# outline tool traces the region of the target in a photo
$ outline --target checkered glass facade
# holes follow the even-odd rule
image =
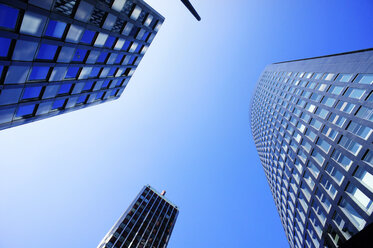
[[[337,247],[372,222],[373,177],[373,51],[373,49],[342,54],[267,65],[257,84],[251,107],[251,127],[254,141],[288,240],[291,247]]]
[[[179,212],[178,207],[173,204],[162,195],[149,186],[145,186],[128,209],[112,228],[99,245],[98,248],[109,248],[113,247],[118,248],[166,248],[173,229]]]
[[[30,0],[26,1],[16,0],[9,1],[0,0],[0,129],[3,129],[94,105],[119,98],[127,84],[151,43],[164,20],[162,16],[141,0]]]

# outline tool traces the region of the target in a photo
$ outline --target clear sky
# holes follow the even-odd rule
[[[293,0],[191,0],[203,19],[198,23],[178,0],[148,0],[147,2],[167,18],[164,24],[119,100],[0,132],[0,248],[82,248],[95,247],[125,210],[146,183],[160,190],[167,190],[167,197],[181,208],[168,248],[204,248],[289,247],[251,136],[249,124],[249,105],[255,84],[266,64],[282,61],[368,48],[373,46],[373,0],[315,0],[311,1]]]

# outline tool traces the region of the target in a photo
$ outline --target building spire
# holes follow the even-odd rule
[[[201,18],[190,2],[189,0],[181,0],[182,2],[188,9],[199,22],[201,19]]]

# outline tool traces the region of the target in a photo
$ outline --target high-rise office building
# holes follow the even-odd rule
[[[291,247],[338,247],[373,222],[373,144],[373,48],[341,54],[285,62],[268,65],[260,76],[251,104],[251,128],[256,147],[278,210],[286,235]]]
[[[163,22],[164,18],[142,0],[6,0],[0,0],[0,129],[7,128],[72,111],[119,98]]]
[[[179,211],[177,206],[172,203],[164,196],[165,192],[159,193],[147,184],[141,191],[127,210],[111,229],[98,246],[98,248],[109,248],[113,247],[118,248],[148,248],[166,248],[176,221]]]

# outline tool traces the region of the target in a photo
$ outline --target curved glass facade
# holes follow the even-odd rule
[[[337,247],[373,221],[373,144],[373,50],[369,49],[350,53],[272,64],[267,66],[260,77],[252,100],[251,111],[251,128],[256,147],[278,210],[286,235],[291,247]]]
[[[24,2],[18,1],[0,1],[0,130],[14,126],[72,111],[119,98],[127,84],[154,38],[163,22],[164,18],[142,0],[29,0]]]

